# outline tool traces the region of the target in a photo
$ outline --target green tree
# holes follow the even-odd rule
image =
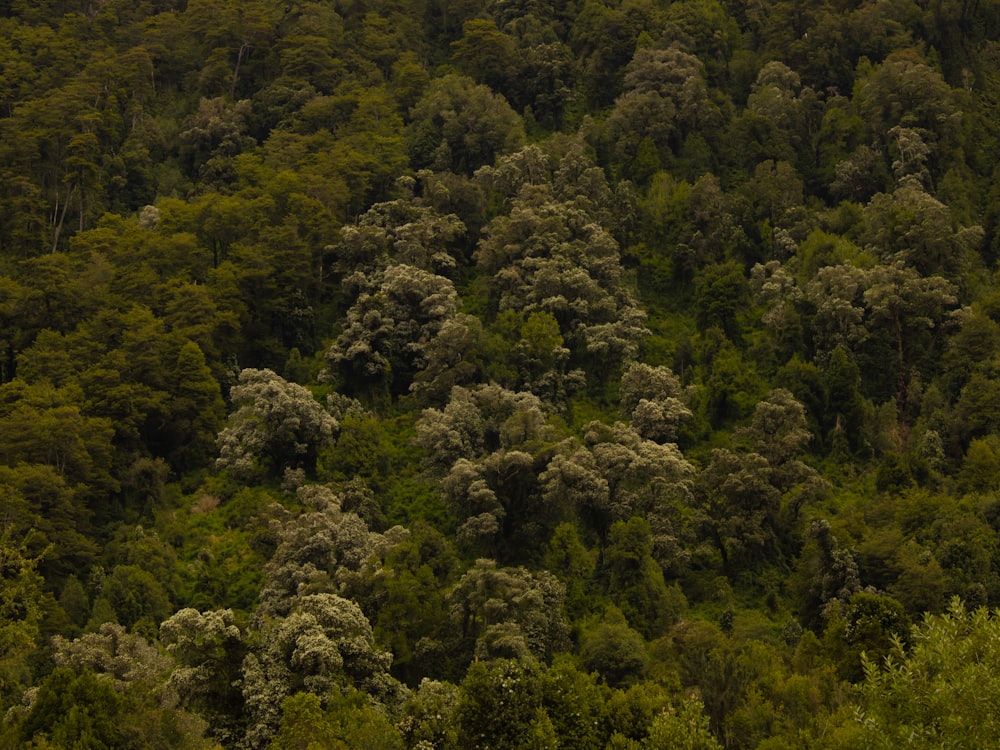
[[[621,610],[613,606],[606,610],[601,620],[585,631],[581,640],[580,655],[581,665],[590,673],[597,673],[610,687],[619,687],[636,683],[644,677],[650,662],[647,646],[641,634],[629,626]]]
[[[749,300],[749,287],[742,268],[735,262],[721,264],[714,264],[702,270],[696,279],[695,300],[695,315],[699,329],[703,331],[715,326],[719,327],[731,340],[737,342],[741,339],[742,329],[738,316],[739,312],[745,309]]]
[[[767,329],[773,345],[773,357],[775,362],[786,362],[803,349],[803,319],[800,311],[805,296],[789,269],[776,260],[771,260],[766,265],[756,264],[751,271],[750,285],[754,302],[766,308],[761,318]]]
[[[5,526],[0,533],[0,708],[7,709],[17,700],[22,690],[27,686],[30,676],[28,657],[39,646],[40,626],[42,614],[43,580],[37,572],[38,559],[30,555],[23,541],[16,541],[11,529]]]
[[[802,183],[791,164],[800,164],[804,161],[796,157],[810,149],[813,131],[818,126],[818,116],[821,112],[818,97],[810,87],[802,87],[799,74],[783,63],[775,60],[765,64],[760,70],[747,101],[748,114],[753,115],[759,128],[753,150],[760,149],[759,157],[768,157],[760,166],[766,165],[765,170],[774,173],[775,169],[790,182],[785,186],[786,194],[801,190]],[[770,209],[779,208],[780,203],[773,200],[777,196],[773,193],[769,196],[761,196]],[[782,225],[783,216],[772,210],[769,220],[774,224]],[[772,192],[777,185],[772,182],[770,186]]]
[[[410,695],[403,707],[403,718],[400,723],[400,729],[408,748],[419,747],[423,742],[441,750],[456,750],[458,733],[456,709],[461,696],[461,690],[453,683],[424,679]]]
[[[952,431],[960,443],[979,437],[983,437],[995,432],[1000,426],[1000,382],[990,375],[974,373],[962,389],[955,404],[951,426]]]
[[[566,586],[566,612],[571,622],[576,620],[590,609],[593,604],[590,593],[593,586],[593,579],[596,563],[596,554],[586,548],[581,540],[576,526],[565,521],[556,527],[549,541],[543,560],[544,568],[554,574]]]
[[[378,612],[373,628],[379,642],[391,646],[393,654],[393,673],[409,684],[414,685],[423,677],[450,677],[453,673],[453,655],[446,647],[452,626],[445,597],[445,588],[453,583],[458,562],[450,541],[433,528],[421,522],[410,525],[411,536],[388,551],[382,572],[376,581]]]
[[[453,74],[432,80],[424,94],[411,111],[411,123],[408,131],[410,152],[414,166],[471,174],[480,166],[491,164],[497,156],[520,147],[525,139],[523,123],[503,97],[493,94],[488,87],[475,83],[469,78]]]
[[[163,676],[169,665],[169,661],[141,635],[130,633],[121,625],[106,622],[95,632],[88,633],[72,641],[59,636],[53,638],[53,660],[57,667],[73,669],[79,675],[90,673],[111,684],[118,693],[142,700],[154,695],[162,683]]]
[[[822,617],[830,612],[830,606],[844,606],[852,595],[861,590],[860,573],[855,552],[842,546],[826,520],[814,520],[809,524],[806,541],[797,562],[797,570],[791,581],[791,586],[799,602],[800,614],[804,625],[818,630],[823,621]]]
[[[655,718],[650,726],[648,739],[643,743],[643,747],[653,750],[721,750],[722,746],[709,729],[708,718],[704,712],[704,706],[698,698],[693,697],[685,700],[678,708],[674,708]]]
[[[594,108],[602,108],[611,104],[620,90],[624,69],[635,53],[635,40],[651,22],[652,8],[647,5],[640,5],[632,9],[607,6],[598,2],[585,2],[573,20],[569,42],[574,52],[581,61],[583,69],[583,81],[589,105]]]
[[[757,404],[750,425],[740,434],[749,439],[751,449],[764,457],[773,468],[779,468],[804,452],[810,442],[812,437],[807,428],[804,408],[788,390],[778,388],[771,391],[764,400]]]
[[[636,683],[625,690],[617,690],[612,693],[607,702],[607,731],[610,736],[607,748],[642,748],[640,742],[648,737],[650,727],[656,718],[670,708],[670,691],[662,685],[652,680],[647,680]]]
[[[374,201],[386,199],[394,183],[407,165],[404,125],[388,90],[383,86],[365,86],[358,90],[353,110],[345,125],[337,130],[335,143],[329,152],[320,151],[315,156],[315,166],[312,170],[304,163],[307,174],[325,177],[332,172],[346,182],[350,198],[345,208],[354,216]],[[480,158],[492,148],[498,148],[499,131],[474,133],[469,131],[460,134],[455,130],[464,127],[453,120],[450,128],[443,127],[447,138],[455,139],[455,146],[461,145],[470,159],[474,151]],[[484,118],[484,125],[488,124],[490,114],[501,118],[508,113],[502,110],[497,114],[499,104],[487,103],[473,96],[468,105],[479,110],[476,115]],[[513,121],[504,123],[513,127]]]
[[[338,593],[353,597],[375,615],[369,601],[371,579],[377,577],[382,559],[387,552],[406,538],[407,534],[401,527],[392,527],[384,535],[369,530],[364,520],[356,512],[341,510],[353,494],[361,495],[360,502],[364,502],[365,487],[363,483],[348,483],[342,493],[335,493],[327,486],[310,484],[299,487],[296,493],[297,499],[305,508],[304,512],[275,526],[276,548],[264,568],[265,579],[259,595],[260,602],[257,611],[260,616],[286,616],[303,593]]]
[[[940,747],[943,742],[972,747],[992,744],[1000,721],[996,709],[1000,687],[989,666],[996,657],[997,619],[986,608],[968,611],[959,599],[955,599],[944,614],[930,615],[912,629],[909,648],[896,639],[892,652],[883,659],[865,658],[864,679],[860,687],[860,708],[857,718],[863,728],[857,747],[876,748],[898,747],[902,744],[918,748]]]
[[[725,449],[714,449],[708,466],[698,478],[696,492],[701,504],[706,533],[710,536],[721,556],[723,569],[730,573],[747,566],[752,567],[780,555],[781,523],[781,493],[771,481],[773,471],[767,460],[758,453],[741,454]]]
[[[960,326],[949,338],[942,358],[942,384],[946,394],[953,398],[967,382],[973,373],[982,371],[1000,344],[1000,325],[989,316],[985,312],[978,304],[955,312]]]
[[[79,747],[108,748],[125,746],[122,728],[119,722],[123,710],[122,701],[109,682],[101,680],[87,670],[80,674],[66,668],[55,670],[42,684],[29,712],[21,724],[19,731],[20,741],[26,744],[37,738],[46,738],[58,747]]]
[[[614,161],[621,175],[637,180],[649,176],[653,170],[639,168],[640,152],[649,148],[655,164],[669,164],[675,154],[681,151],[685,136],[696,131],[709,131],[721,117],[709,95],[704,76],[704,67],[699,59],[676,46],[665,49],[639,48],[626,69],[623,95],[617,99],[607,122],[608,136],[611,142]]]
[[[343,64],[339,57],[344,54],[345,39],[344,20],[335,10],[316,3],[309,3],[299,7],[293,23],[285,30],[276,46],[282,77],[288,79],[288,85],[295,85],[304,88],[303,83],[311,84],[320,93],[329,93],[334,89]]]
[[[607,706],[611,693],[607,688],[599,683],[595,676],[578,669],[574,657],[567,655],[557,657],[542,675],[542,701],[546,717],[551,722],[560,746],[571,746],[580,750],[602,750],[607,736]]]
[[[633,517],[625,521],[619,521],[611,526],[604,567],[606,572],[609,596],[621,610],[630,625],[649,639],[663,634],[679,617],[686,605],[683,595],[677,587],[671,588],[666,585],[661,568],[653,557],[652,531],[648,522],[642,517]]]
[[[755,167],[752,179],[747,184],[760,221],[761,234],[773,257],[783,258],[793,253],[797,248],[789,230],[794,230],[797,222],[803,220],[803,182],[794,166],[786,161],[781,160],[775,161],[768,159]]]
[[[100,595],[109,602],[119,623],[129,628],[138,627],[141,631],[154,632],[159,623],[169,616],[172,606],[169,595],[160,581],[147,571],[135,565],[116,565],[104,580]]]
[[[81,407],[81,394],[75,388],[56,389],[47,384],[30,385],[20,380],[15,380],[0,386],[0,445],[0,453],[8,465],[14,466],[20,463],[49,465],[70,485],[81,485],[85,496],[96,504],[98,495],[105,497],[117,489],[117,483],[111,473],[113,450],[111,442],[114,431],[110,418],[88,416]]]
[[[197,717],[173,706],[166,707],[160,703],[163,680],[171,661],[142,636],[127,632],[121,625],[106,623],[96,632],[88,633],[72,641],[56,635],[52,640],[52,657],[56,670],[44,680],[17,713],[24,720],[19,727],[22,737],[36,735],[38,741],[49,740],[57,747],[121,747],[206,748],[212,745],[203,738],[205,724]]]
[[[508,82],[511,75],[515,70],[511,68],[515,57],[516,44],[513,38],[499,30],[493,22],[483,19],[477,19],[464,22],[462,39],[452,43],[452,58],[464,72],[479,83],[487,85],[493,90],[499,92],[509,91]]]
[[[1000,436],[992,434],[982,438],[976,438],[971,441],[964,457],[958,478],[963,489],[968,492],[987,492],[995,485],[1000,477]]]
[[[320,698],[312,692],[302,692],[286,697],[282,704],[282,717],[278,732],[268,746],[269,750],[348,750],[352,748],[364,747],[373,750],[402,750],[404,744],[398,733],[383,714],[366,702],[364,696],[356,692],[343,696],[332,696],[327,699],[325,709]]]
[[[890,266],[877,266],[870,271],[868,288],[864,293],[871,328],[880,323],[887,328],[896,356],[896,382],[895,397],[900,421],[905,426],[909,420],[909,390],[913,372],[922,364],[921,358],[932,353],[936,338],[935,334],[957,302],[955,286],[940,276],[923,277],[915,270],[898,262]]]
[[[546,420],[540,400],[531,393],[509,391],[494,384],[471,390],[456,386],[444,410],[426,409],[418,422],[415,442],[425,450],[425,464],[441,477],[442,496],[459,523],[458,538],[473,548],[486,547],[522,557],[540,543],[548,529],[562,519],[562,508],[547,501],[540,491],[538,474],[547,456],[545,451],[554,432]]]
[[[348,746],[340,736],[332,718],[323,711],[320,699],[315,694],[306,692],[293,695],[285,698],[282,704],[282,713],[281,724],[277,734],[268,746],[272,750],[348,750]]]
[[[93,562],[98,548],[92,537],[94,532],[93,511],[86,502],[85,487],[72,485],[51,465],[20,463],[14,467],[0,467],[0,484],[3,488],[6,506],[4,520],[10,533],[24,535],[30,550],[36,554],[46,550],[39,562],[44,575],[52,581],[60,580],[74,570],[78,571]]]
[[[856,104],[861,115],[877,143],[889,146],[892,129],[899,125],[920,129],[936,144],[947,146],[961,116],[956,105],[954,94],[941,75],[924,62],[916,52],[911,49],[889,55],[881,65],[861,69],[857,85]]]
[[[845,448],[849,451],[857,451],[863,447],[863,434],[865,403],[860,391],[861,375],[858,365],[843,346],[838,345],[832,352],[825,374],[825,382],[828,395],[828,403],[824,426],[827,431],[828,444],[832,449]]]
[[[869,661],[877,663],[892,652],[895,644],[909,636],[911,623],[901,603],[889,595],[862,590],[851,595],[841,612],[832,612],[824,636],[828,644],[834,645],[833,654],[840,675],[853,682],[859,682],[864,674],[862,654],[866,655]]]
[[[865,313],[864,294],[867,288],[866,271],[851,264],[842,264],[820,267],[805,289],[806,297],[815,308],[811,323],[812,333],[818,356],[822,361],[839,346],[844,348],[847,353],[855,352],[868,336],[868,332],[864,325]]]
[[[573,441],[566,441],[561,447],[565,450],[554,454],[540,478],[547,502],[573,509],[589,531],[596,533],[602,545],[606,544],[612,523],[643,515],[648,520],[652,532],[653,554],[659,563],[675,572],[682,568],[687,556],[685,547],[690,537],[690,520],[685,510],[690,500],[695,470],[674,443],[661,444],[642,437],[632,428],[620,422],[610,426],[594,420],[584,427],[584,447],[578,448]]]
[[[458,726],[458,743],[460,747],[476,747],[485,750],[517,749],[529,747],[531,727],[541,703],[541,683],[539,666],[532,660],[512,660],[504,659],[471,665],[461,685],[461,695],[456,711]]]
[[[218,383],[207,364],[204,354],[196,342],[188,341],[180,349],[172,379],[171,390],[174,395],[170,402],[170,423],[166,430],[169,435],[167,442],[169,449],[168,458],[180,471],[205,464],[212,452],[216,436],[223,424],[225,408]]]

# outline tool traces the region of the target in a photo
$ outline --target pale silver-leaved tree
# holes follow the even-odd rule
[[[281,704],[285,698],[298,692],[311,692],[323,699],[333,691],[353,687],[365,692],[379,703],[401,704],[406,691],[388,672],[392,659],[391,653],[378,649],[369,622],[357,604],[334,594],[323,593],[299,597],[289,616],[268,621],[259,633],[260,646],[249,653],[243,663],[242,690],[248,718],[245,746],[256,749],[265,747],[276,732],[281,718]]]
[[[163,699],[165,703],[193,711],[208,721],[210,735],[224,746],[235,746],[242,738],[243,732],[239,716],[243,712],[232,709],[242,703],[242,695],[238,688],[241,665],[248,647],[246,635],[236,624],[236,617],[232,609],[200,611],[185,607],[160,624],[160,641],[174,662],[173,668],[164,686]]]
[[[343,496],[322,485],[306,485],[298,489],[296,496],[306,509],[302,514],[284,522],[278,531],[278,545],[272,557],[265,566],[265,580],[260,593],[260,604],[255,614],[255,622],[268,617],[286,616],[296,605],[301,596],[307,594],[330,593],[353,597],[366,588],[365,584],[380,571],[382,560],[389,549],[406,538],[408,531],[398,526],[389,529],[383,534],[372,532],[356,513],[342,511]]]
[[[568,646],[568,626],[562,613],[566,587],[553,575],[547,571],[532,573],[521,567],[499,567],[494,560],[479,559],[448,595],[452,619],[461,630],[462,637],[474,640],[476,658],[521,658],[531,655],[545,660]]]
[[[358,275],[349,282],[358,285],[357,297],[347,313],[343,330],[327,353],[326,379],[343,384],[349,392],[368,393],[375,398],[386,391],[397,394],[407,392],[415,374],[427,364],[425,350],[446,322],[457,314],[459,299],[454,285],[449,279],[407,264],[395,264],[368,276]]]
[[[662,443],[676,441],[678,429],[682,422],[691,417],[692,413],[685,403],[686,393],[679,380],[669,368],[664,366],[652,366],[640,363],[633,363],[625,369],[621,379],[620,398],[622,412],[630,419],[632,428],[643,438]]]
[[[301,468],[308,474],[315,469],[318,451],[332,440],[339,428],[338,422],[322,407],[305,387],[289,382],[271,370],[246,368],[240,372],[238,384],[231,389],[230,395],[233,406],[226,426],[218,435],[219,458],[216,465],[239,479],[251,479],[260,474],[280,477],[287,468]]]
[[[523,534],[535,535],[549,520],[538,491],[539,451],[551,437],[552,429],[548,424],[539,398],[531,393],[510,391],[494,384],[473,389],[453,387],[449,402],[443,410],[426,409],[417,424],[416,443],[426,450],[425,465],[440,477],[443,497],[459,523],[458,537],[462,542],[489,544],[503,540],[509,542]]]

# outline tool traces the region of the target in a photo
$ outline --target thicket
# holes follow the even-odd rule
[[[1000,161],[1000,3],[669,0],[289,2],[252,0],[0,2],[0,746],[21,747],[534,749],[741,748],[982,746],[996,736],[995,609],[1000,603],[1000,242],[996,166]]]

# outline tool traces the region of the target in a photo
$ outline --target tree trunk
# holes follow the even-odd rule
[[[59,210],[58,196],[56,200],[56,206],[53,214],[59,214],[59,217],[53,231],[53,240],[51,250],[52,254],[56,252],[61,232],[68,208],[75,186],[68,192],[60,214]]]

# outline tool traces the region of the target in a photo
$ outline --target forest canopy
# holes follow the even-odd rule
[[[262,0],[14,0],[0,3],[0,748],[472,749],[843,748],[981,746],[997,734],[996,622],[1000,619],[1000,194],[1000,3],[677,0],[273,2]]]

